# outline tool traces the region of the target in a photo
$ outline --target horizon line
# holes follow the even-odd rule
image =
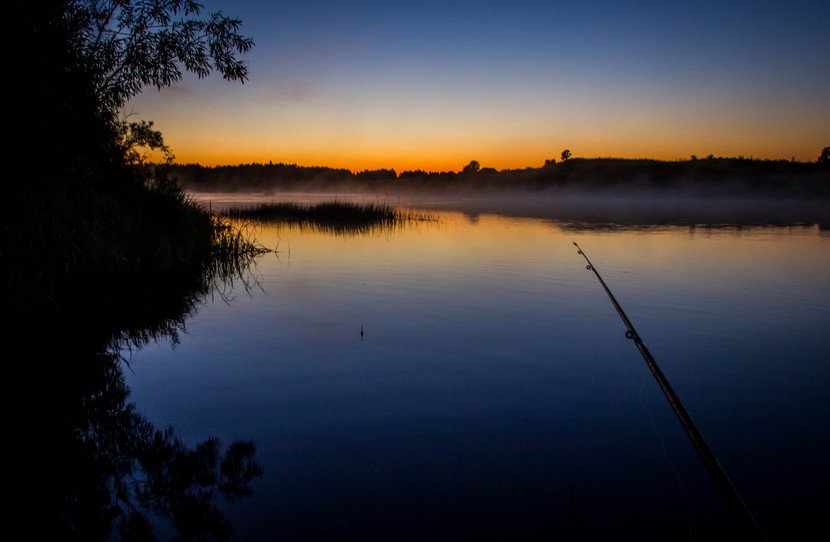
[[[229,163],[203,164],[199,161],[187,162],[174,161],[169,165],[178,166],[195,166],[207,168],[239,167],[246,166],[290,166],[304,168],[321,168],[335,170],[346,170],[353,174],[368,172],[395,172],[398,176],[403,173],[418,172],[430,174],[453,173],[461,173],[465,166],[474,161],[479,163],[481,169],[489,169],[494,170],[498,173],[508,171],[520,171],[530,169],[543,169],[548,164],[536,165],[528,165],[521,167],[508,167],[500,169],[483,164],[474,159],[455,170],[430,170],[419,168],[398,170],[394,167],[386,167],[355,169],[328,165],[315,164],[311,165],[282,161],[276,162],[272,160]],[[571,161],[611,160],[637,162],[635,161],[672,163],[689,162],[704,162],[708,160],[724,160],[815,164],[816,160],[810,161],[796,160],[795,157],[788,158],[763,158],[743,155],[731,156],[717,156],[712,154],[701,156],[692,154],[687,157],[672,159],[665,159],[641,157],[633,158],[610,156],[597,156],[593,157],[573,156],[565,160],[555,159],[551,165],[559,165]]]

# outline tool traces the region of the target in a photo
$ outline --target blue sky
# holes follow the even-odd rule
[[[457,169],[471,159],[499,168],[538,165],[567,147],[577,156],[649,157],[670,159],[709,154],[812,160],[830,141],[830,74],[826,55],[830,48],[830,2],[681,2],[594,2],[577,5],[561,2],[205,2],[207,13],[218,9],[243,20],[243,32],[253,37],[257,46],[247,56],[251,79],[243,86],[214,77],[201,81],[189,76],[177,87],[159,92],[149,88],[127,106],[140,117],[155,121],[182,162],[229,163],[272,160],[363,169],[375,167]]]

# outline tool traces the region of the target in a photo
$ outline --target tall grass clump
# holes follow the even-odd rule
[[[211,215],[213,229],[212,252],[210,260],[210,270],[209,274],[213,283],[232,283],[237,279],[245,280],[246,275],[255,264],[256,258],[263,254],[272,251],[257,242],[252,229],[248,224],[234,224],[224,217]]]
[[[221,214],[226,217],[239,220],[250,220],[278,224],[291,224],[335,234],[362,234],[377,230],[390,229],[409,221],[429,219],[427,217],[405,213],[386,203],[360,203],[331,201],[312,204],[306,204],[291,202],[280,202],[264,203],[248,207],[232,207]]]
[[[9,210],[2,234],[0,282],[6,294],[5,307],[6,316],[20,326],[48,324],[92,326],[94,322],[114,333],[118,330],[149,329],[148,335],[169,334],[189,314],[196,303],[214,288],[246,276],[256,257],[266,250],[255,242],[252,231],[210,214],[192,201],[173,183],[125,183],[116,190],[70,190],[62,183],[42,184],[31,190],[18,190],[15,208]]]

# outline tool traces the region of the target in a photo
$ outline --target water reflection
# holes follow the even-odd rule
[[[137,355],[141,370],[126,376],[146,417],[160,424],[174,411],[179,430],[200,435],[214,426],[252,436],[267,474],[246,508],[232,515],[239,539],[602,539],[621,535],[642,540],[727,539],[732,525],[703,467],[595,282],[571,250],[573,240],[590,251],[692,413],[769,536],[822,526],[828,436],[820,429],[828,414],[827,323],[830,319],[826,240],[813,228],[662,228],[575,232],[546,219],[516,219],[482,212],[474,224],[463,213],[442,213],[437,220],[383,235],[341,237],[289,226],[261,226],[260,242],[291,251],[291,260],[264,257],[259,268],[267,295],[240,296],[230,308],[220,302],[199,311],[177,349],[145,349]]]
[[[92,540],[106,538],[114,531],[123,539],[153,539],[155,529],[173,528],[183,539],[225,539],[231,532],[231,527],[216,504],[218,496],[230,501],[250,494],[249,482],[262,473],[254,458],[255,448],[252,441],[235,441],[223,449],[219,440],[211,437],[191,447],[179,438],[172,427],[158,429],[138,412],[134,404],[128,401],[129,392],[116,352],[105,352],[83,361],[97,365],[97,370],[85,376],[98,378],[85,392],[75,397],[74,410],[58,447],[62,452],[59,485],[63,497],[58,512],[60,531],[65,539]]]
[[[263,472],[255,458],[255,446],[252,440],[237,440],[224,445],[214,436],[193,444],[178,436],[173,427],[159,428],[142,415],[131,400],[124,370],[134,358],[133,354],[152,340],[177,343],[186,319],[193,315],[203,298],[213,292],[223,296],[232,279],[247,284],[250,259],[233,262],[206,262],[203,267],[153,281],[139,278],[117,281],[79,281],[63,292],[51,313],[20,316],[5,330],[21,348],[19,360],[25,382],[36,382],[48,390],[46,404],[55,405],[41,414],[27,413],[31,426],[41,429],[43,442],[38,451],[49,453],[45,462],[53,509],[48,513],[59,539],[74,540],[181,538],[224,540],[233,531],[223,511],[228,503],[251,494],[250,482]]]
[[[402,208],[435,211],[454,211],[463,213],[469,224],[477,224],[483,214],[498,215],[504,217],[545,219],[572,231],[586,230],[601,231],[674,227],[705,228],[714,229],[759,226],[818,226],[822,230],[830,228],[830,210],[823,199],[722,196],[715,197],[654,193],[552,192],[477,193],[447,191],[429,194],[410,194],[403,192],[394,195],[393,205]],[[360,193],[314,193],[232,194],[212,193],[194,194],[195,199],[216,209],[226,209],[238,206],[248,206],[265,202],[292,202],[306,204],[337,201],[364,204],[368,202],[390,202],[390,194]]]
[[[704,198],[700,197],[642,196],[567,195],[530,197],[519,194],[505,197],[452,198],[430,203],[429,207],[463,212],[471,223],[476,223],[480,214],[494,214],[513,217],[546,219],[568,230],[610,231],[632,229],[650,229],[680,226],[684,227],[723,228],[762,226],[818,226],[823,229],[830,227],[830,211],[822,200],[721,197]]]

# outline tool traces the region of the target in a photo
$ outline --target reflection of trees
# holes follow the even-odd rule
[[[251,279],[256,250],[233,249],[234,244],[245,246],[245,240],[229,234],[227,242],[218,243],[211,260],[197,267],[161,276],[78,279],[62,289],[50,312],[22,313],[4,330],[15,344],[25,345],[26,357],[20,360],[25,382],[51,390],[44,402],[54,405],[41,419],[38,409],[23,412],[43,434],[48,487],[56,492],[52,513],[60,539],[91,540],[118,538],[126,540],[156,539],[155,529],[164,540],[177,533],[179,539],[222,540],[232,531],[219,507],[222,500],[231,501],[250,494],[249,482],[261,474],[252,441],[235,441],[224,447],[215,437],[191,446],[182,441],[171,428],[159,429],[141,415],[129,398],[129,391],[124,378],[122,353],[129,348],[139,348],[149,341],[164,339],[175,341],[186,320],[209,293],[223,294],[235,281],[246,287]]]
[[[161,431],[139,414],[128,398],[129,393],[116,354],[108,353],[97,356],[100,367],[100,381],[77,402],[76,425],[64,435],[68,440],[62,447],[65,452],[62,484],[63,496],[59,511],[59,520],[65,536],[81,539],[97,539],[107,537],[114,527],[122,539],[153,539],[153,525],[166,521],[185,539],[225,539],[232,530],[215,503],[218,496],[231,500],[250,494],[249,482],[262,473],[254,458],[255,448],[251,441],[235,441],[224,449],[216,438],[209,438],[190,448],[176,436],[172,426]]]

